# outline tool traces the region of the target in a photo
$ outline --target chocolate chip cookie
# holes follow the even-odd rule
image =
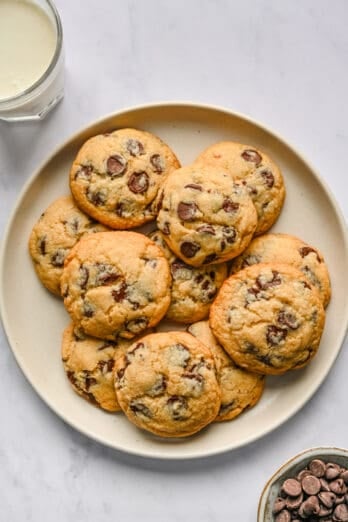
[[[211,308],[210,315],[210,323],[213,333],[237,365],[250,371],[263,374],[281,374],[289,370],[303,367],[311,361],[318,349],[325,321],[325,312],[317,289],[311,285],[302,272],[290,265],[274,263],[253,265],[242,270],[227,279],[222,286]]]
[[[277,233],[266,234],[257,238],[253,239],[245,251],[232,262],[231,273],[235,273],[239,270],[251,265],[258,263],[265,263],[272,262],[276,259],[280,263],[287,263],[292,265],[301,270],[309,280],[311,284],[317,288],[322,299],[325,308],[328,304],[330,299],[331,293],[330,279],[328,269],[323,257],[319,250],[292,235]]]
[[[232,175],[234,179],[240,180],[246,187],[252,199],[257,211],[258,223],[255,231],[255,235],[260,235],[270,228],[276,221],[280,213],[285,197],[285,190],[283,178],[279,168],[269,156],[255,147],[230,141],[223,141],[210,146],[201,153],[196,161],[203,164],[224,168]]]
[[[119,351],[119,355],[126,351],[132,341],[121,340],[117,341],[107,341],[87,336],[72,324],[71,324],[64,330],[62,344],[62,358],[65,372],[74,390],[81,396],[93,404],[108,411],[119,411],[120,409],[115,395],[113,374],[115,354]]]
[[[239,415],[244,411],[254,406],[260,399],[264,389],[264,376],[244,370],[236,365],[217,341],[212,332],[207,321],[201,321],[193,324],[188,327],[188,331],[209,348],[213,356],[217,372],[217,377],[221,391],[221,404],[220,409],[215,421],[224,421],[233,419]]]
[[[168,263],[161,249],[147,237],[136,232],[120,231],[109,231],[87,236],[77,243],[66,259],[61,281],[62,294],[64,298],[64,304],[74,323],[86,333],[95,337],[114,340],[121,337],[130,339],[140,334],[147,328],[156,325],[166,313],[170,303],[170,273]]]
[[[121,229],[127,229],[141,225],[155,218],[155,212],[152,204],[162,183],[170,172],[180,166],[179,162],[172,150],[158,137],[148,132],[128,128],[117,130],[109,134],[99,135],[92,137],[82,146],[77,155],[70,172],[70,186],[72,193],[80,208],[97,220],[112,228]]]
[[[151,334],[144,337],[129,348],[125,355],[117,359],[115,366],[115,386],[118,402],[129,420],[142,429],[164,437],[182,437],[194,434],[214,420],[220,408],[220,390],[216,378],[213,358],[208,348],[187,332],[166,332]]]
[[[60,295],[60,279],[62,274],[65,258],[72,248],[83,235],[107,230],[106,227],[94,221],[77,207],[71,196],[63,196],[54,201],[41,215],[38,221],[34,226],[31,233],[29,241],[29,251],[34,263],[34,267],[39,278],[45,287],[54,294]]]
[[[195,268],[185,263],[175,256],[168,247],[164,240],[163,235],[160,231],[156,230],[149,235],[150,239],[156,243],[163,251],[169,263],[172,279],[170,291],[171,295],[171,302],[165,318],[182,323],[189,323],[203,319],[208,316],[210,307],[218,291],[227,275],[227,267],[226,263],[212,265]]]
[[[250,241],[256,228],[257,220],[256,210],[244,186],[235,182],[225,170],[215,167],[194,164],[177,170],[170,174],[161,190],[157,204],[159,211],[157,219],[157,224],[171,250],[181,259],[189,265],[196,266],[208,265],[229,260],[235,257],[245,249]]]

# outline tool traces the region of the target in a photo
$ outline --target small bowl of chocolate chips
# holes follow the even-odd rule
[[[306,450],[293,457],[281,466],[268,481],[263,490],[260,499],[258,509],[258,522],[348,522],[348,450],[334,447],[318,447]]]

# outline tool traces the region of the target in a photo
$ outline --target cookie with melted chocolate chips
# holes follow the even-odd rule
[[[241,184],[236,183],[227,172],[220,168],[194,164],[175,171],[169,175],[160,193],[158,207],[157,225],[170,249],[183,261],[187,264],[197,267],[219,263],[232,259],[241,253],[247,246],[251,240],[257,224],[257,214],[253,203],[245,187]]]
[[[34,263],[34,267],[40,280],[49,291],[60,296],[60,279],[62,274],[65,259],[72,248],[84,235],[109,230],[105,226],[95,221],[79,209],[71,196],[62,196],[49,205],[49,206],[41,215],[31,232],[29,242],[29,252]]]
[[[191,323],[206,318],[209,313],[210,307],[220,288],[227,275],[227,263],[222,263],[199,267],[193,267],[185,263],[177,257],[169,248],[164,240],[163,235],[159,230],[157,230],[148,235],[163,251],[169,263],[172,279],[170,290],[171,302],[166,314],[166,318],[177,322],[186,323]]]
[[[66,259],[61,281],[61,288],[65,306],[76,326],[82,329],[86,334],[103,339],[115,340],[119,337],[131,339],[157,324],[165,314],[170,304],[170,282],[171,278],[168,263],[161,249],[152,241],[142,234],[126,231],[108,231],[94,234],[80,240],[71,251]]]
[[[214,359],[209,349],[189,333],[177,331],[147,335],[130,346],[125,355],[117,359],[115,366],[115,387],[118,401],[127,418],[138,427],[163,437],[184,437],[198,432],[215,419],[220,407],[221,394],[215,373]]]
[[[300,239],[291,235],[280,233],[274,233],[263,235],[253,239],[245,251],[239,256],[233,260],[231,267],[231,273],[235,273],[239,270],[257,263],[266,263],[273,262],[275,258],[280,263],[287,263],[301,270],[311,284],[317,288],[325,307],[328,305],[331,294],[330,278],[327,266],[323,257],[319,250]]]
[[[197,163],[223,168],[235,179],[241,181],[246,188],[256,208],[258,223],[255,231],[255,235],[260,235],[269,229],[275,222],[278,218],[284,202],[285,196],[285,187],[283,178],[280,169],[272,159],[264,152],[252,146],[230,141],[225,141],[211,145],[200,154],[196,160]]]
[[[124,128],[113,132],[92,137],[83,144],[74,161],[70,173],[70,189],[79,207],[93,218],[114,229],[127,229],[139,226],[156,218],[156,208],[153,204],[160,187],[170,172],[180,167],[180,163],[169,146],[156,136],[148,132],[136,129]]]
[[[282,374],[289,370],[301,368],[308,364],[315,355],[318,349],[325,322],[325,313],[318,291],[308,280],[301,271],[287,264],[269,263],[251,265],[229,277],[222,286],[211,308],[210,315],[210,324],[214,334],[235,363],[245,369],[262,374]]]

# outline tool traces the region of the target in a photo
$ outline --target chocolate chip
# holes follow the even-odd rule
[[[135,319],[134,319],[127,322],[126,325],[127,330],[131,332],[132,333],[136,334],[140,333],[147,328],[149,320],[148,318],[144,317],[140,317]]]
[[[348,520],[348,508],[346,504],[341,504],[337,506],[336,507],[333,514],[333,520],[339,522],[347,522]]]
[[[304,477],[312,474],[308,469],[305,469],[301,470],[298,474],[296,478],[301,482]]]
[[[116,154],[111,156],[107,159],[107,174],[113,178],[121,176],[125,173],[127,166],[127,162],[120,154]]]
[[[327,463],[325,473],[325,477],[327,480],[331,480],[335,479],[340,475],[341,471],[340,467],[337,464],[333,463]]]
[[[239,203],[235,202],[234,202],[229,198],[225,198],[222,205],[223,210],[227,213],[235,213],[239,208],[240,207]]]
[[[126,296],[127,284],[123,281],[121,281],[116,287],[112,289],[111,294],[115,302],[120,302],[124,300]]]
[[[154,172],[158,174],[160,174],[163,172],[165,167],[164,160],[159,154],[153,154],[150,158],[150,163]]]
[[[304,519],[312,515],[318,515],[320,508],[319,502],[317,497],[313,495],[310,495],[301,505],[299,511],[300,517],[301,515]]]
[[[346,469],[344,469],[340,474],[340,478],[342,478],[347,486],[348,484],[348,470]]]
[[[107,348],[113,347],[116,348],[116,343],[114,341],[108,340],[109,341],[105,341],[98,349],[98,351],[101,351]]]
[[[115,362],[114,359],[110,359],[106,361],[99,361],[98,366],[101,370],[103,374],[109,373],[113,370]]]
[[[188,184],[183,187],[186,188],[190,188],[194,190],[203,191],[203,190],[202,186],[198,184],[192,183],[193,184]]]
[[[86,181],[90,181],[93,170],[92,166],[81,166],[77,172],[75,174],[74,178],[75,180],[78,178],[86,180]]]
[[[196,254],[200,249],[201,248],[199,244],[198,244],[194,242],[186,241],[181,244],[180,249],[181,253],[187,258],[191,258],[195,256]]]
[[[248,255],[243,259],[243,261],[241,267],[241,269],[245,268],[248,266],[259,263],[261,260],[259,256],[252,254]]]
[[[288,510],[286,509],[284,509],[278,513],[275,518],[275,522],[290,522],[291,520],[291,516]]]
[[[204,380],[203,376],[197,373],[193,373],[187,372],[182,375],[182,379],[185,381],[186,379],[186,387],[189,388],[189,392],[190,392],[192,396],[197,397],[202,393],[204,386]]]
[[[246,186],[248,193],[251,197],[255,196],[259,193],[258,192],[255,186],[254,186],[249,183]]]
[[[79,285],[83,290],[87,288],[87,285],[89,276],[89,272],[88,268],[84,265],[81,265],[79,269],[80,278],[79,279]]]
[[[107,197],[107,191],[102,189],[101,190],[93,191],[89,187],[86,193],[86,196],[89,201],[94,205],[98,207],[104,205],[106,201]]]
[[[268,188],[272,188],[274,184],[275,181],[273,173],[269,170],[268,169],[266,170],[262,170],[260,173],[260,174],[264,180],[265,183]]]
[[[153,204],[153,209],[155,213],[159,213],[162,207],[164,196],[164,190],[163,192],[162,190],[157,199]]]
[[[323,491],[329,492],[330,490],[328,482],[323,478],[320,478],[321,488],[322,492]]]
[[[46,236],[41,236],[43,237],[40,237],[37,244],[38,246],[38,250],[40,251],[41,255],[45,255],[46,253]]]
[[[217,258],[217,254],[213,253],[208,255],[204,258],[203,264],[209,264],[215,262]]]
[[[89,318],[94,316],[95,312],[94,307],[88,302],[84,301],[83,306],[83,314],[84,316]]]
[[[67,371],[67,376],[70,381],[74,386],[77,385],[77,380],[74,372],[70,370]]]
[[[305,493],[309,495],[315,495],[319,492],[321,488],[321,484],[319,479],[313,475],[308,475],[302,479],[302,488]]]
[[[64,261],[67,254],[67,250],[59,248],[51,257],[51,264],[56,267],[63,267],[64,265]]]
[[[97,384],[97,380],[93,377],[90,376],[88,372],[84,372],[86,373],[85,378],[85,387],[87,391],[89,390],[90,386],[93,386]]]
[[[170,266],[171,273],[173,278],[175,279],[186,280],[190,280],[192,277],[192,272],[193,268],[178,260],[175,260]]]
[[[196,231],[200,233],[205,233],[211,235],[216,235],[216,233],[215,229],[212,225],[206,224],[204,224],[197,227]]]
[[[324,476],[326,467],[324,462],[322,460],[318,459],[314,459],[308,464],[309,469],[313,475],[319,478],[323,477]],[[287,325],[290,327],[292,326]]]
[[[343,479],[339,478],[336,479],[331,482],[330,482],[329,486],[331,491],[338,495],[344,495],[347,491],[347,487],[344,482]]]
[[[289,496],[286,500],[286,507],[290,510],[292,511],[298,509],[300,506],[303,500],[303,495],[301,491],[301,494],[296,497],[291,497]]]
[[[165,376],[163,375],[159,375],[154,384],[147,392],[148,396],[154,397],[158,396],[164,393],[167,387],[167,381]]]
[[[257,164],[255,165],[259,165],[261,163],[262,159],[261,155],[255,150],[251,149],[245,149],[242,153],[241,155],[245,161],[251,162]]]
[[[317,251],[313,248],[309,246],[304,246],[299,249],[299,252],[302,258],[303,258],[310,254],[311,253],[315,253],[317,258],[318,262],[321,263],[321,260]]]
[[[301,489],[301,485],[299,481],[295,479],[291,478],[290,478],[286,480],[285,481],[282,486],[282,490],[285,494],[290,496],[293,497],[297,497],[301,494],[302,490]]]
[[[187,417],[187,412],[188,406],[187,401],[185,397],[175,395],[170,397],[167,401],[167,406],[171,415],[173,419],[174,420],[178,421],[185,420]]]
[[[219,415],[224,415],[231,411],[235,406],[236,402],[235,400],[230,401],[232,402],[226,403],[222,403],[219,410]]]
[[[275,346],[279,345],[282,341],[284,341],[286,337],[288,332],[287,329],[281,328],[274,325],[269,325],[268,327],[267,325],[266,338],[269,345]]]
[[[152,413],[148,407],[138,400],[134,400],[130,402],[130,410],[137,415],[139,415],[143,416],[147,418],[152,418]]]
[[[286,506],[285,505],[285,500],[281,497],[277,497],[273,504],[272,511],[273,514],[276,514],[283,510]]]
[[[159,225],[159,227],[161,231],[164,235],[170,235],[170,226],[169,222],[165,222],[162,226],[161,228]]]
[[[286,310],[281,310],[278,315],[278,322],[283,325],[293,330],[295,330],[300,327],[300,322],[298,318],[293,313],[285,311]],[[315,474],[316,477],[323,476],[319,475]],[[323,474],[324,474],[325,470],[325,467],[323,470]],[[319,472],[318,470],[317,473]]]
[[[267,290],[269,288],[280,285],[282,281],[280,274],[276,271],[272,269],[272,274],[271,278],[263,274],[259,275],[256,279],[256,284],[259,288],[263,290]]]
[[[320,501],[324,506],[328,508],[332,508],[333,507],[335,502],[336,496],[333,492],[325,491],[321,491],[320,493],[319,491],[318,497]]]
[[[112,284],[118,280],[120,276],[112,265],[108,265],[103,263],[98,263],[97,266],[97,272],[95,280],[95,285],[98,286],[103,285]]]
[[[136,194],[138,193],[142,193],[146,192],[149,186],[149,177],[147,173],[143,171],[138,171],[140,172],[133,172],[128,181],[127,184],[130,191]]]
[[[118,202],[116,205],[115,209],[115,213],[120,217],[123,217],[125,208],[125,206],[123,202]]]
[[[190,353],[189,349],[180,343],[176,344],[168,347],[167,349],[169,364],[186,368],[189,360],[190,360]]]
[[[179,217],[182,221],[194,221],[199,210],[198,206],[193,202],[186,203],[181,201],[178,205],[177,209],[177,213]]]
[[[227,242],[227,243],[231,244],[235,242],[237,236],[237,232],[235,228],[232,226],[225,226],[222,228],[222,232],[224,237]]]
[[[139,140],[131,138],[129,139],[128,139],[126,144],[126,148],[130,155],[135,157],[144,154],[144,146]]]

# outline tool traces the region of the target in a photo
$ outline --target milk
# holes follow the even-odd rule
[[[28,1],[22,0],[0,0],[0,100],[18,95],[31,86],[45,73],[51,61],[55,51],[57,41],[57,37],[54,25],[46,13],[40,8]]]
[[[41,120],[64,97],[64,59],[62,26],[59,15],[52,1],[44,0],[0,0],[0,120],[11,121]]]

